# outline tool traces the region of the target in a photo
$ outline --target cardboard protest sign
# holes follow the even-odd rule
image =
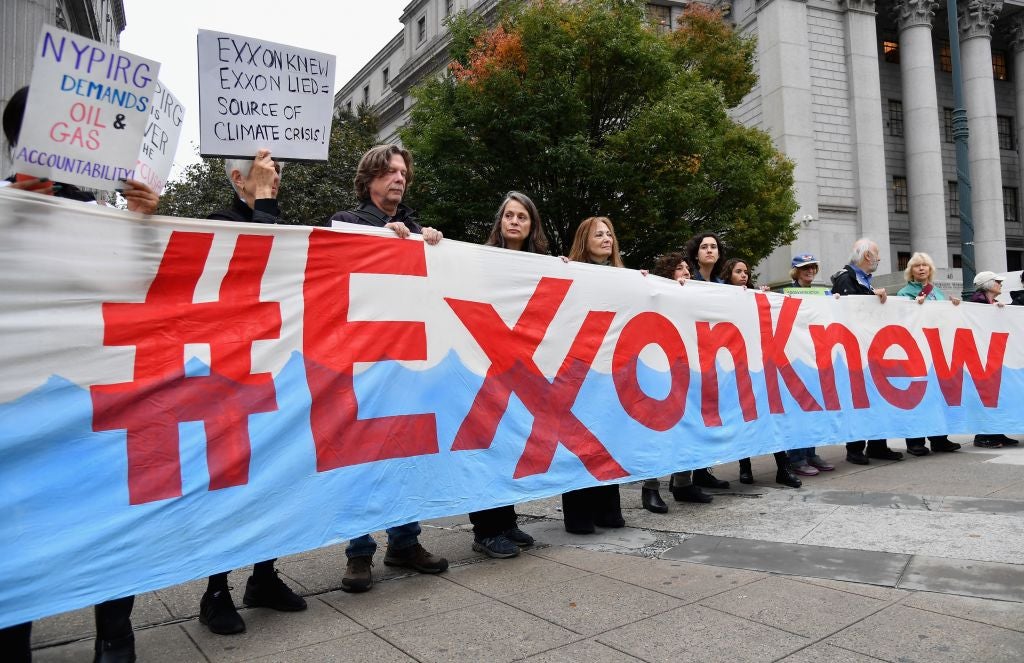
[[[183,125],[184,108],[180,101],[171,93],[163,82],[158,80],[150,111],[149,121],[146,126],[142,145],[139,150],[135,179],[143,182],[159,193],[163,190],[172,167]]]
[[[333,116],[335,56],[294,47],[225,33],[200,30],[198,36],[198,51],[200,106],[200,152],[202,156],[251,158],[260,147],[270,149],[275,159],[324,161],[328,159],[329,137]]]
[[[102,189],[118,189],[123,178],[135,178],[136,161],[148,119],[152,97],[160,64],[51,26],[43,26],[38,44],[25,114],[14,156],[18,173],[40,176],[63,182]]]

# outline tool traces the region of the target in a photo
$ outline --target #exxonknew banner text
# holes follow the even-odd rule
[[[0,578],[0,627],[337,542],[387,526],[534,499],[590,485],[644,478],[795,447],[912,435],[1022,431],[1019,405],[1024,395],[1024,350],[1015,338],[1024,323],[1020,309],[872,298],[791,297],[694,282],[684,285],[630,270],[588,265],[445,240],[435,247],[368,229],[335,230],[164,218],[143,219],[120,211],[0,190]]]

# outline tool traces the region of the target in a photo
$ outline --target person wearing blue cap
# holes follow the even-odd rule
[[[819,261],[813,254],[807,253],[797,254],[792,260],[790,274],[792,285],[784,291],[789,294],[803,294],[799,290],[808,290],[807,294],[829,294],[828,289],[810,291],[814,286],[814,281],[819,271]],[[834,470],[834,466],[829,463],[816,453],[815,447],[808,447],[786,451],[791,471],[796,474],[803,476],[815,476],[821,472]]]

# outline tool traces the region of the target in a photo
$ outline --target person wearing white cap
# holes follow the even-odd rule
[[[1003,303],[995,300],[1000,295],[1003,278],[993,272],[988,270],[977,273],[974,279],[975,292],[971,295],[968,301],[976,303],[993,304],[1003,308]],[[1017,445],[1018,441],[1003,434],[977,434],[973,442],[974,446],[986,448],[996,448]]]

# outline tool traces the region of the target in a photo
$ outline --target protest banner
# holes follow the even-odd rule
[[[1024,308],[860,297],[791,297],[699,282],[679,283],[636,272],[445,240],[434,246],[384,230],[351,225],[352,231],[135,216],[129,213],[0,189],[0,532],[0,627],[342,541],[387,526],[521,502],[601,483],[647,478],[806,445],[948,433],[1023,432],[1019,403],[1024,395]]]
[[[269,149],[276,160],[323,161],[328,159],[330,131],[333,118],[335,56],[281,44],[219,32],[200,30],[198,36],[199,86],[200,100],[200,152],[202,156],[251,158],[259,148]]]
[[[154,91],[149,118],[144,133],[143,142],[138,155],[135,178],[149,186],[158,193],[162,192],[171,171],[181,134],[185,110],[180,101],[172,94],[164,83],[158,80]]]
[[[121,180],[135,177],[136,162],[149,114],[160,65],[153,61],[51,26],[44,25],[38,41],[27,103],[19,138],[13,154],[16,169],[19,173],[50,178],[55,181],[108,190],[121,188]]]

